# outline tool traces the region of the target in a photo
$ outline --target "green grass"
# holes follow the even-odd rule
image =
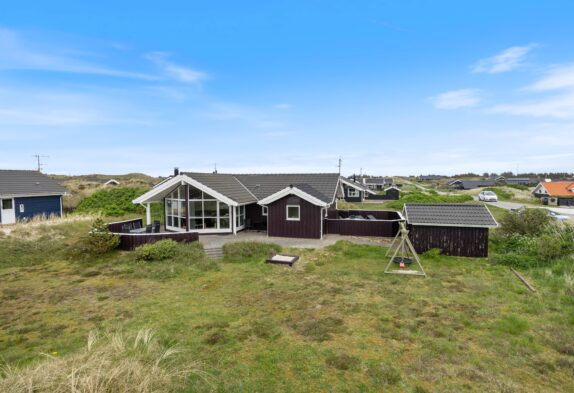
[[[186,368],[186,362],[200,361],[216,392],[273,391],[451,392],[466,391],[566,392],[574,390],[574,275],[565,276],[563,270],[542,269],[523,272],[538,290],[537,296],[529,292],[506,267],[489,264],[488,260],[435,256],[422,258],[428,279],[384,275],[385,248],[341,242],[320,250],[285,250],[302,256],[293,268],[265,264],[262,251],[228,261],[212,262],[217,268],[203,269],[203,256],[191,252],[187,258],[139,263],[131,253],[116,253],[81,263],[67,256],[66,249],[90,223],[47,227],[17,235],[31,240],[0,239],[0,250],[4,250],[7,242],[31,242],[43,235],[55,242],[47,253],[39,246],[28,250],[28,255],[5,263],[6,253],[0,255],[0,358],[9,364],[22,366],[44,359],[43,353],[73,356],[83,349],[88,332],[93,329],[133,332],[151,326],[164,346],[176,345],[189,355],[177,357],[178,368]],[[204,379],[190,376],[183,391],[207,391],[212,388]],[[11,244],[11,253],[31,243]],[[236,246],[235,252],[244,255],[247,245]]]

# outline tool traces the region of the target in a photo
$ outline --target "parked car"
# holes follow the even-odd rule
[[[566,215],[562,215],[553,211],[550,211],[549,209],[548,214],[549,216],[554,219],[558,221],[562,221],[570,219],[568,218],[570,217]]]
[[[498,197],[497,196],[494,192],[490,191],[483,191],[479,193],[478,196],[479,201],[492,202],[496,202],[498,201]]]

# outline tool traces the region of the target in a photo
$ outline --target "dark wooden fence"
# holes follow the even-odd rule
[[[108,224],[108,229],[120,237],[120,242],[119,249],[127,251],[132,250],[141,245],[154,243],[161,240],[170,239],[179,242],[192,242],[200,240],[197,232],[171,232],[149,233],[121,233],[124,224],[131,224],[139,221],[141,227],[142,219],[135,219],[133,220],[129,220],[118,222]]]
[[[328,211],[327,217],[324,221],[323,230],[324,234],[337,234],[349,236],[364,236],[387,237],[394,237],[397,233],[399,229],[399,222],[404,221],[403,217],[398,212],[392,211],[370,210],[338,210],[332,209]],[[372,216],[376,219],[350,219],[347,217],[360,215],[364,217]]]

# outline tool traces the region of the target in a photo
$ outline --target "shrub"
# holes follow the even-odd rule
[[[499,231],[504,235],[511,235],[515,234],[526,235],[533,235],[535,236],[541,234],[547,227],[551,223],[551,219],[545,209],[532,208],[506,214],[500,219],[500,226]]]
[[[439,195],[438,193],[434,194],[428,194],[416,191],[418,192],[404,193],[402,194],[399,200],[390,201],[386,205],[387,208],[397,209],[398,210],[402,209],[405,203],[463,203],[473,201],[472,196],[468,195]]]
[[[439,248],[433,248],[423,253],[423,255],[425,258],[432,259],[436,259],[440,257],[442,253],[442,250]]]
[[[562,256],[562,244],[561,239],[547,234],[544,234],[537,239],[537,252],[538,256],[546,260],[554,259]]]
[[[165,239],[151,244],[145,244],[136,248],[134,252],[135,259],[139,261],[160,261],[168,259],[175,257],[178,249],[178,243],[173,240],[169,239]]]
[[[513,198],[514,194],[512,192],[502,189],[504,188],[498,187],[488,187],[483,189],[486,191],[491,191],[495,193],[500,199],[504,200],[508,200]]]
[[[119,216],[131,213],[142,213],[144,208],[131,202],[147,190],[138,188],[127,188],[116,188],[104,190],[100,190],[80,201],[75,212],[84,213],[97,213],[109,216]]]
[[[113,234],[109,231],[107,226],[102,219],[96,219],[93,224],[91,229],[87,237],[83,239],[83,241],[86,251],[92,255],[99,255],[107,253],[117,248],[120,242],[119,236]]]
[[[184,368],[182,360],[176,362],[176,357],[180,356],[180,352],[174,348],[163,346],[150,330],[142,330],[134,335],[126,336],[118,333],[105,335],[100,337],[94,332],[90,333],[86,347],[74,354],[61,357],[51,356],[45,360],[21,369],[5,366],[0,381],[0,391],[8,393],[33,392],[43,393],[60,392],[89,392],[96,393],[119,392],[133,393],[140,392],[178,392],[185,388],[185,378],[191,375],[199,376],[202,381],[209,383],[207,374],[198,368],[197,364],[193,362]]]
[[[281,247],[277,244],[249,241],[245,241],[243,242],[234,242],[225,244],[223,247],[224,254],[227,259],[237,260],[247,258],[256,258],[265,257],[274,252],[281,252]]]

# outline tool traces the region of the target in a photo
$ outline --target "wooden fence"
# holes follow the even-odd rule
[[[399,229],[399,223],[405,219],[398,212],[392,211],[370,210],[338,210],[332,209],[328,211],[327,217],[324,221],[323,230],[324,234],[337,234],[351,236],[395,237]],[[360,215],[364,217],[371,216],[376,219],[351,219],[347,217]]]
[[[170,239],[179,242],[192,242],[200,240],[197,232],[171,232],[149,233],[121,233],[124,224],[131,224],[139,221],[141,227],[142,219],[135,219],[133,220],[129,220],[118,222],[108,224],[108,229],[113,233],[120,237],[120,242],[119,249],[127,251],[132,250],[141,245],[154,243],[161,240]]]

